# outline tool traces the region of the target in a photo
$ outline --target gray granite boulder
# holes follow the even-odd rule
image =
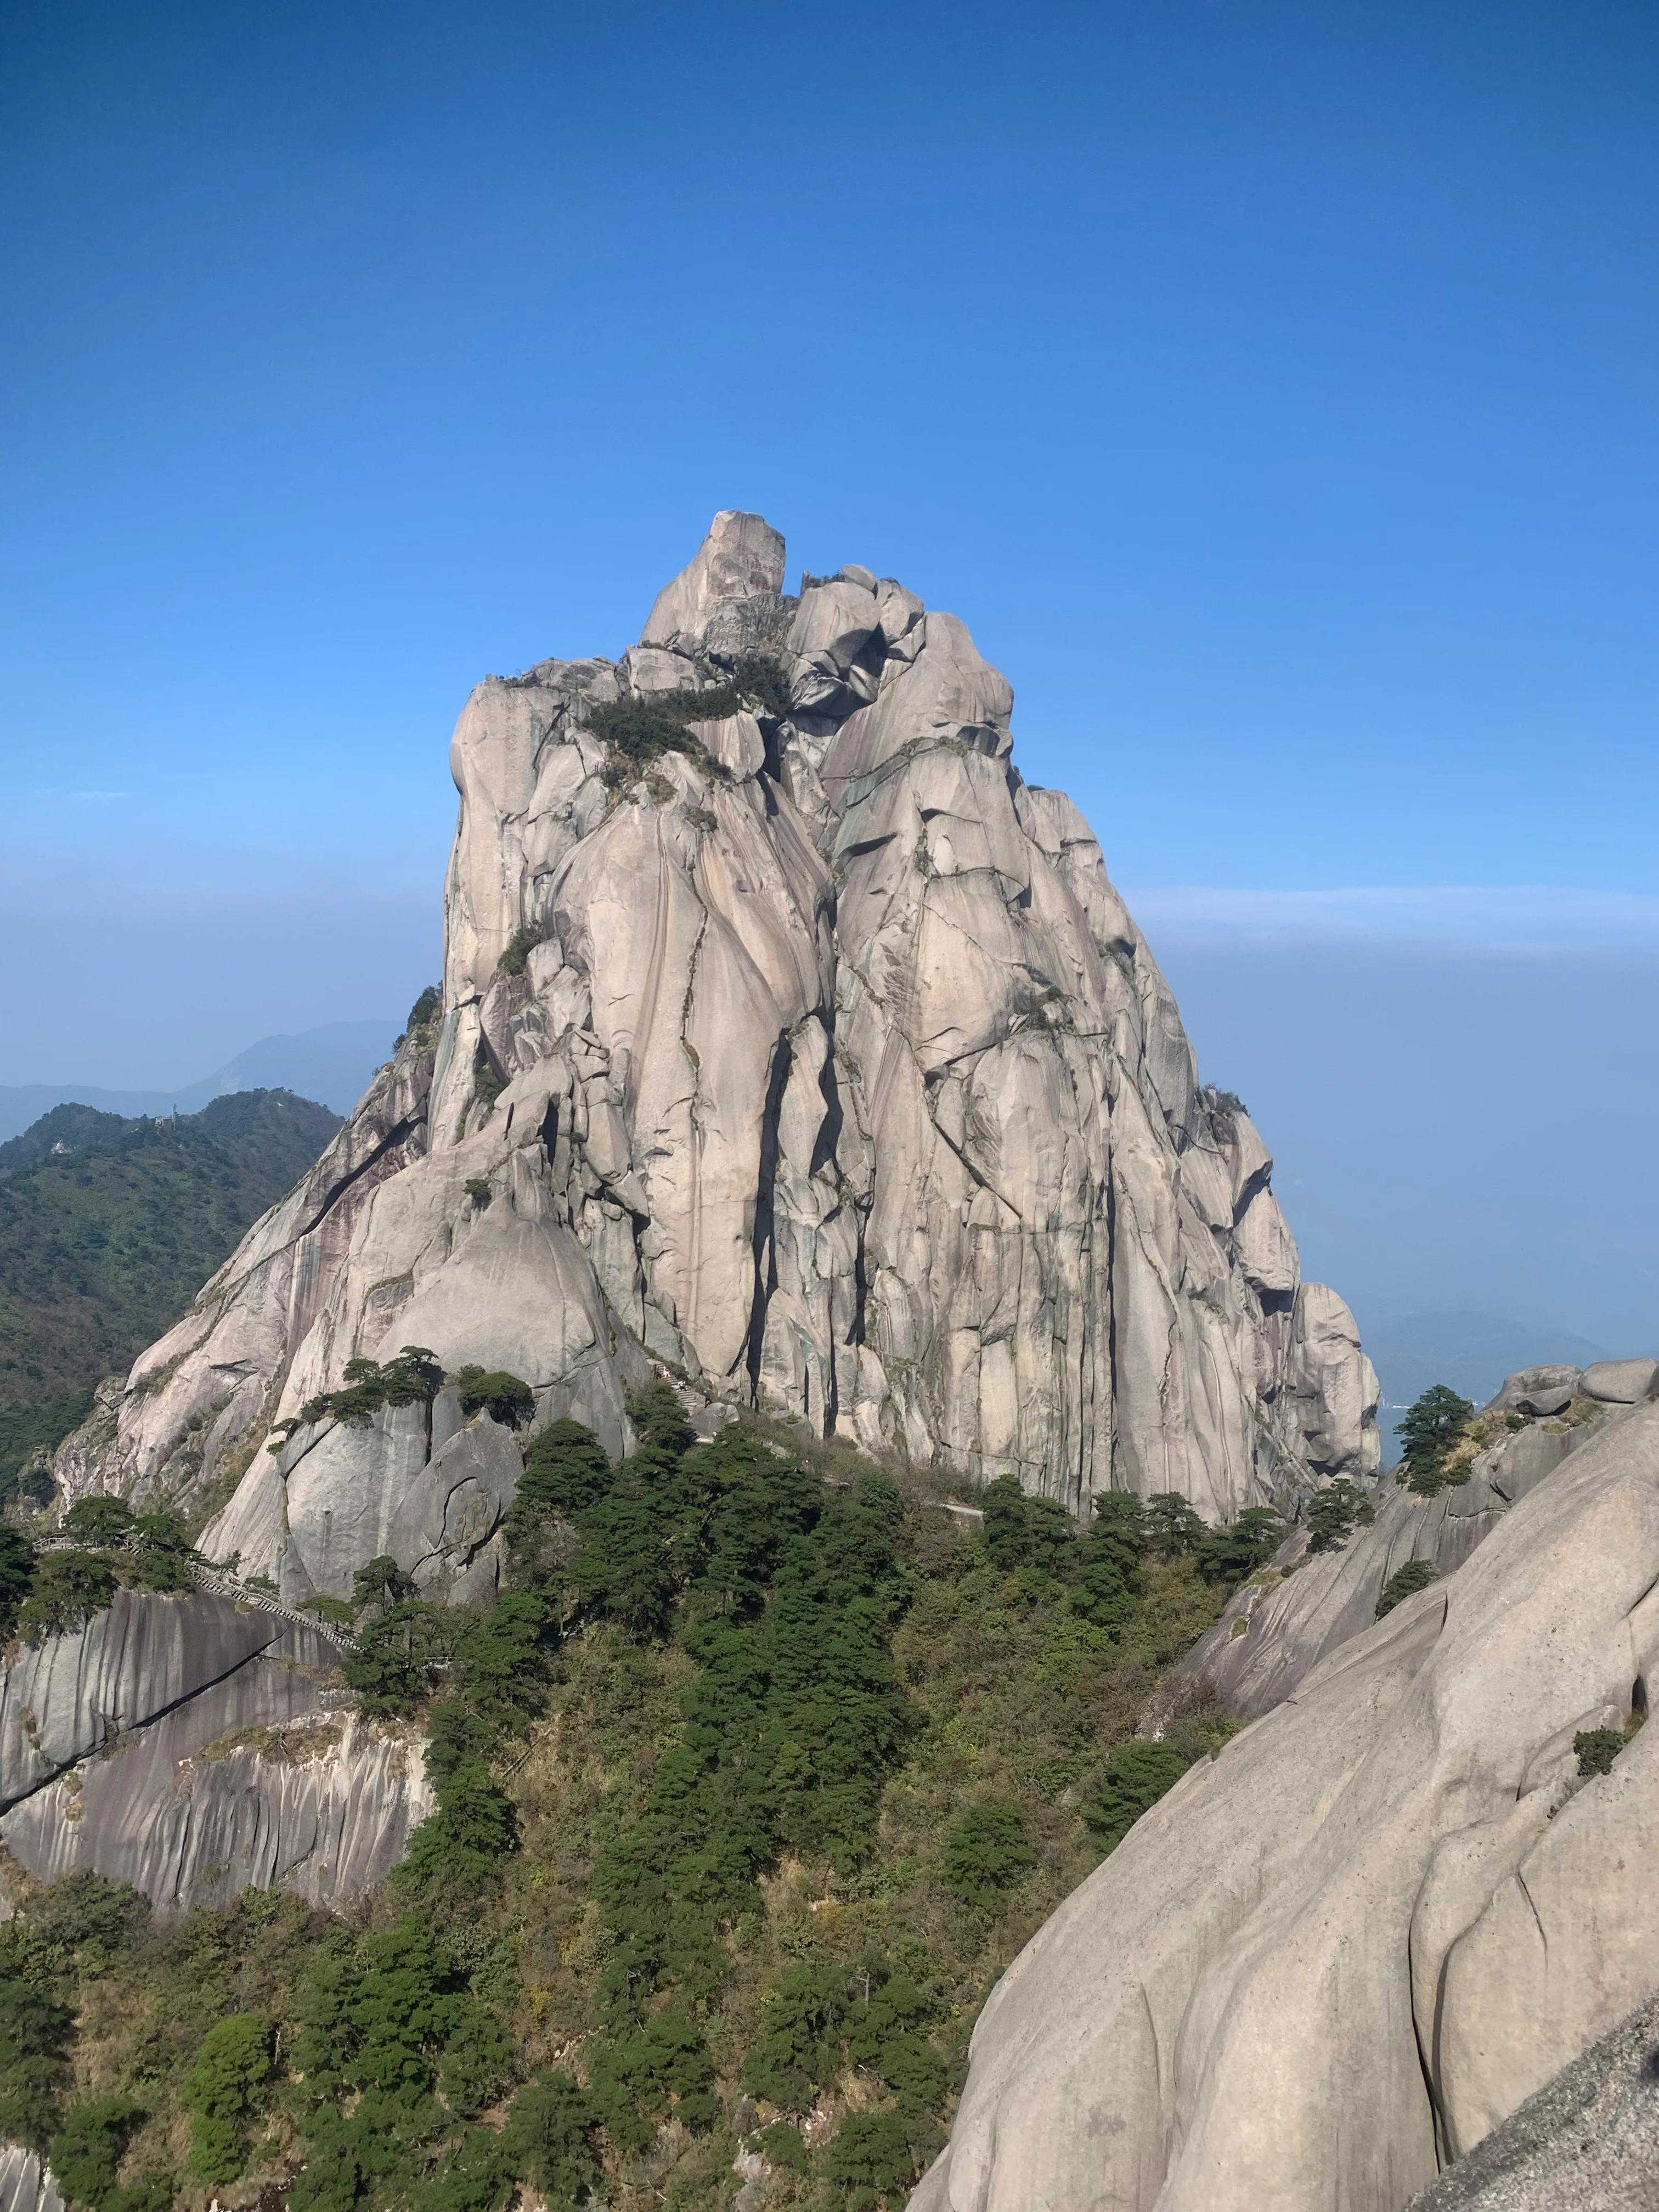
[[[1634,1726],[1659,1657],[1659,1407],[1644,1407],[1603,1428],[1508,1513],[1461,1569],[1333,1652],[1289,1698],[1188,1773],[1047,1923],[1006,1972],[981,2013],[950,2145],[912,2200],[918,2212],[1397,2212],[1659,1987],[1659,1919],[1650,1911],[1650,1843],[1659,1826],[1659,1733]],[[1635,1731],[1609,1773],[1585,1780],[1573,1749],[1577,1731],[1620,1722]]]
[[[1237,1591],[1218,1623],[1199,1641],[1176,1674],[1176,1682],[1199,1685],[1231,1714],[1250,1719],[1266,1712],[1288,1697],[1322,1660],[1372,1625],[1382,1591],[1395,1574],[1411,1561],[1426,1561],[1439,1578],[1453,1573],[1494,1530],[1504,1514],[1601,1428],[1627,1416],[1610,1407],[1597,1423],[1540,1422],[1504,1436],[1474,1458],[1468,1481],[1424,1498],[1388,1479],[1373,1488],[1374,1523],[1357,1529],[1339,1550],[1313,1553],[1306,1528],[1295,1529],[1268,1566]]]
[[[200,1547],[210,1559],[238,1559],[240,1573],[263,1572],[274,1578],[285,1601],[298,1605],[315,1595],[350,1597],[356,1570],[374,1557],[391,1556],[427,1593],[459,1601],[490,1595],[499,1578],[499,1546],[493,1545],[523,1471],[520,1448],[513,1432],[484,1413],[465,1419],[454,1390],[444,1389],[432,1403],[388,1407],[368,1417],[301,1425],[277,1454],[264,1454],[203,1536]]]
[[[1580,1387],[1587,1396],[1613,1404],[1633,1405],[1652,1396],[1659,1388],[1659,1363],[1647,1358],[1595,1362],[1583,1370]]]

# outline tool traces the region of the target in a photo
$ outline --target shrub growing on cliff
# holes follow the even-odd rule
[[[134,1519],[131,1506],[120,1497],[97,1493],[80,1499],[64,1515],[62,1532],[76,1544],[96,1548],[123,1542]]]
[[[1270,1559],[1285,1536],[1285,1523],[1282,1516],[1269,1507],[1249,1507],[1242,1511],[1235,1522],[1206,1530],[1194,1547],[1198,1568],[1206,1581],[1229,1588],[1236,1587]]]
[[[992,1565],[1006,1573],[1030,1565],[1044,1575],[1051,1572],[1074,1548],[1077,1529],[1070,1513],[1054,1498],[1027,1495],[1016,1478],[1007,1474],[989,1483],[980,1494],[987,1549]]]
[[[549,940],[551,925],[541,922],[528,922],[520,926],[510,938],[497,963],[497,973],[507,976],[516,976],[525,972],[530,953],[540,945]]]
[[[1198,1553],[1207,1532],[1206,1524],[1188,1501],[1178,1493],[1157,1493],[1146,1502],[1144,1526],[1148,1547],[1158,1558],[1170,1559]]]
[[[1626,1743],[1626,1736],[1620,1729],[1611,1726],[1576,1733],[1573,1747],[1577,1758],[1578,1776],[1589,1778],[1607,1774]]]
[[[1375,1616],[1379,1620],[1407,1598],[1428,1587],[1437,1577],[1434,1563],[1427,1559],[1415,1559],[1407,1562],[1389,1578],[1379,1595]]]
[[[308,1424],[331,1416],[341,1420],[366,1422],[374,1413],[387,1407],[431,1401],[443,1383],[444,1375],[433,1353],[425,1347],[405,1346],[384,1365],[369,1358],[354,1358],[344,1364],[342,1388],[317,1395],[302,1406],[300,1419]]]
[[[1340,1550],[1345,1546],[1357,1526],[1370,1525],[1376,1517],[1373,1506],[1352,1482],[1343,1477],[1323,1486],[1316,1495],[1309,1510],[1310,1551],[1316,1553]]]
[[[204,2037],[179,2092],[180,2102],[191,2116],[191,2138],[189,2161],[191,2172],[210,2183],[234,2180],[246,2161],[248,2123],[258,2109],[274,2071],[271,2030],[259,2015],[238,2012],[216,2023]]]
[[[0,1956],[0,2138],[43,2151],[57,2124],[58,2097],[64,2075],[64,2060],[75,2025],[70,2011],[18,1971],[15,1960]]]
[[[439,986],[428,986],[422,992],[410,1010],[404,1036],[398,1040],[400,1044],[406,1040],[419,1047],[429,1042],[430,1033],[441,1014],[441,993]]]
[[[36,1645],[49,1636],[73,1632],[112,1602],[118,1585],[116,1573],[108,1559],[96,1553],[76,1550],[58,1550],[40,1555],[29,1593],[17,1611],[17,1630],[27,1642]]]
[[[158,2176],[124,2186],[118,2182],[118,2169],[129,2140],[146,2115],[144,2108],[131,2097],[117,2094],[88,2098],[71,2107],[49,2147],[49,2162],[62,2193],[71,2204],[91,2208],[91,2212],[164,2212],[173,2197],[170,2184]]]
[[[1474,1415],[1474,1405],[1444,1384],[1436,1384],[1422,1394],[1404,1415],[1398,1429],[1404,1458],[1397,1478],[1418,1495],[1431,1496],[1456,1480],[1467,1480],[1467,1474],[1456,1478],[1448,1469],[1449,1453]]]
[[[457,1370],[451,1379],[459,1394],[463,1412],[470,1416],[485,1411],[498,1423],[517,1430],[534,1418],[534,1397],[529,1387],[518,1377],[504,1370],[485,1370],[477,1364],[466,1364]]]
[[[586,713],[586,727],[613,750],[622,768],[638,769],[667,751],[683,751],[702,757],[702,749],[688,725],[725,719],[746,708],[771,720],[784,718],[789,711],[787,680],[781,664],[768,654],[751,653],[738,656],[730,678],[706,688],[627,695],[613,702],[591,703]]]
[[[22,1532],[9,1523],[0,1522],[0,1646],[3,1644],[15,1631],[19,1611],[33,1585],[37,1559],[33,1544]]]
[[[844,2192],[842,2201],[848,2212],[872,2212],[882,2203],[896,2205],[939,2145],[939,2131],[927,2125],[919,2128],[912,2116],[901,2109],[849,2112],[823,2154],[823,2170],[827,2179]]]
[[[1193,1762],[1189,1753],[1171,1741],[1135,1739],[1122,1744],[1108,1762],[1102,1782],[1085,1809],[1085,1822],[1103,1851],[1109,1853],[1123,1839],[1137,1820],[1171,1789]]]
[[[411,1599],[395,1602],[359,1630],[354,1647],[341,1660],[342,1674],[370,1714],[388,1715],[411,1712],[432,1693],[448,1661],[461,1625],[458,1616],[441,1606]]]
[[[306,2164],[287,2192],[295,2212],[349,2212],[365,2196],[378,2203],[403,2200],[420,2177],[434,2148],[486,2105],[511,2071],[511,2055],[495,2016],[472,1996],[453,1954],[410,1917],[382,1933],[331,1938],[307,1978],[297,2006],[301,2027],[289,2052],[300,2081],[295,2095]]]

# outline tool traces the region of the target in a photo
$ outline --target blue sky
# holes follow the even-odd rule
[[[1659,657],[1659,15],[1644,4],[1262,4],[675,8],[14,0],[0,21],[4,524],[0,525],[1,1079],[165,1085],[204,1073],[261,1033],[401,1010],[435,967],[439,878],[453,811],[444,743],[471,682],[553,653],[617,652],[719,506],[758,507],[787,532],[793,566],[864,561],[962,614],[1013,684],[1021,765],[1078,797],[1179,985],[1210,1072],[1262,1034],[1308,959],[1375,1019],[1334,1023],[1279,1110],[1328,1127],[1343,1097],[1396,1081],[1387,1004],[1462,991],[1501,1091],[1529,962],[1615,963],[1633,1024],[1650,1024],[1659,944],[1655,714]]]

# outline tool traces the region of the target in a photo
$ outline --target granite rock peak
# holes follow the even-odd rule
[[[1012,690],[957,618],[855,564],[784,592],[783,540],[760,516],[724,512],[621,659],[549,660],[471,693],[450,747],[460,808],[446,887],[442,1005],[411,1032],[308,1178],[268,1216],[58,1458],[63,1488],[234,1496],[207,1544],[299,1593],[338,1587],[356,1548],[404,1545],[410,1571],[483,1588],[491,1567],[478,1513],[504,1510],[501,1455],[479,1425],[435,1443],[390,1421],[334,1443],[301,1426],[277,1457],[260,1449],[272,1427],[340,1382],[345,1362],[412,1345],[523,1377],[544,1419],[574,1413],[621,1449],[629,1390],[654,1370],[678,1379],[694,1406],[755,1404],[980,1480],[1007,1474],[1079,1509],[1105,1487],[1182,1493],[1214,1520],[1377,1465],[1376,1381],[1340,1297],[1301,1278],[1262,1141],[1236,1100],[1202,1087],[1172,996],[1071,801],[1024,782],[1012,763]],[[444,1516],[465,1477],[465,1540],[448,1544]]]

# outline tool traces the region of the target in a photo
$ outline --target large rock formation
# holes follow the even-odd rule
[[[1651,1840],[1659,1829],[1659,1730],[1641,1727],[1659,1648],[1659,1407],[1646,1405],[1604,1426],[1516,1504],[1462,1567],[1335,1650],[1282,1703],[1185,1777],[1048,1923],[1000,1982],[976,2027],[969,2076],[948,2148],[913,2200],[919,2212],[1395,2212],[1659,1987],[1659,1926],[1650,1905]],[[1607,1728],[1628,1738],[1608,1771],[1583,1773],[1575,1737]],[[1543,2203],[1494,2191],[1493,2207]]]
[[[433,1802],[417,1739],[359,1719],[339,1681],[335,1649],[313,1628],[209,1594],[166,1597],[122,1591],[80,1630],[15,1652],[0,1678],[0,1843],[28,1875],[45,1881],[81,1868],[131,1882],[165,1911],[222,1901],[248,1886],[290,1887],[319,1903],[342,1905],[380,1881]]]
[[[447,882],[441,1012],[408,1038],[306,1184],[265,1220],[58,1463],[64,1487],[201,1494],[242,1481],[209,1547],[326,1591],[377,1547],[451,1585],[474,1570],[501,1468],[473,1469],[463,1540],[447,1543],[441,1499],[399,1525],[411,1485],[443,1490],[441,1445],[388,1424],[349,1437],[301,1428],[275,1461],[257,1450],[269,1426],[340,1380],[345,1361],[412,1345],[523,1377],[543,1419],[574,1412],[621,1448],[628,1391],[657,1364],[702,1401],[755,1402],[976,1478],[1008,1473],[1076,1506],[1105,1486],[1182,1492],[1212,1518],[1376,1462],[1376,1381],[1342,1301],[1299,1274],[1261,1141],[1237,1103],[1202,1089],[1170,993],[1070,801],[1024,784],[1011,763],[1011,691],[957,620],[855,566],[783,595],[783,542],[759,517],[723,514],[621,661],[549,662],[473,692],[451,745],[461,807]],[[637,739],[652,702],[684,724],[671,749]]]
[[[64,2203],[49,2172],[38,2155],[14,2144],[0,2142],[0,2212],[64,2212]]]

